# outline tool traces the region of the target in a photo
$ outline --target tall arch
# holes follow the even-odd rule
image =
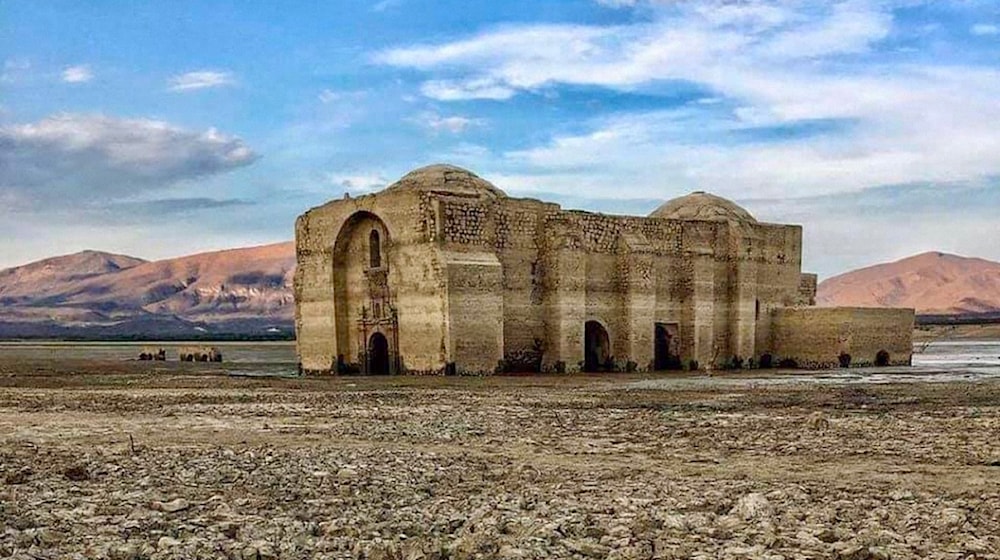
[[[363,368],[368,360],[370,335],[378,330],[387,336],[390,356],[397,353],[398,334],[389,280],[389,267],[391,260],[392,237],[386,224],[379,216],[371,212],[358,211],[343,222],[332,249],[332,278],[338,362],[353,367]]]

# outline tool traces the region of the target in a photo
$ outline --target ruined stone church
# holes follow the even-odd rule
[[[815,307],[816,276],[801,272],[802,227],[760,222],[735,203],[701,191],[670,200],[645,217],[612,215],[564,209],[557,204],[528,198],[515,198],[469,171],[446,164],[416,169],[379,192],[333,201],[304,213],[297,221],[296,324],[300,367],[307,373],[432,374],[487,374],[508,371],[647,371],[686,368],[807,367],[910,364],[913,310]]]

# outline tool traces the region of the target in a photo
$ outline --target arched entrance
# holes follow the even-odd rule
[[[886,367],[890,365],[890,354],[885,350],[880,350],[876,355],[875,362],[876,367]]]
[[[610,371],[614,365],[610,363],[610,342],[607,330],[598,321],[586,321],[585,326],[584,372],[593,372]]]
[[[392,259],[392,238],[385,222],[376,214],[366,211],[360,211],[351,215],[342,225],[333,246],[332,275],[338,372],[396,373],[399,342],[398,317],[390,283]],[[375,340],[374,333],[380,333],[381,340]]]
[[[659,371],[681,369],[681,361],[676,349],[677,343],[677,332],[678,328],[676,324],[672,324],[656,323],[654,331],[654,370]]]
[[[390,371],[389,346],[387,338],[381,332],[376,332],[371,335],[368,344],[367,367],[367,373],[371,375],[388,375]]]

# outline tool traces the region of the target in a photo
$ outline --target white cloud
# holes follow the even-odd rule
[[[169,89],[172,91],[191,91],[210,88],[214,88],[234,85],[237,82],[230,72],[203,70],[180,74],[169,79]]]
[[[517,92],[512,88],[501,85],[496,81],[485,79],[475,79],[466,81],[432,80],[422,83],[420,90],[423,95],[429,98],[444,101],[455,101],[475,99],[505,100],[514,96]]]
[[[68,83],[83,83],[88,82],[93,79],[94,75],[89,65],[81,65],[71,66],[64,69],[61,75],[62,81]]]
[[[338,92],[328,89],[324,89],[318,96],[319,101],[325,104],[333,102],[338,100],[342,98],[342,95]]]
[[[373,5],[371,9],[374,12],[380,13],[389,10],[397,8],[401,5],[403,0],[380,0]]]
[[[421,91],[440,101],[479,98],[506,99],[518,91],[531,91],[552,83],[602,86],[627,90],[659,80],[688,80],[715,85],[726,80],[726,72],[745,67],[761,69],[813,58],[863,52],[888,35],[892,19],[874,3],[855,1],[836,2],[819,13],[803,9],[796,11],[797,2],[736,4],[725,2],[679,2],[681,14],[629,26],[527,25],[488,31],[466,39],[438,45],[420,45],[386,50],[376,55],[375,62],[453,76],[428,79]]]
[[[126,119],[102,115],[60,114],[32,123],[0,127],[0,166],[5,170],[0,176],[0,190],[8,193],[24,207],[37,208],[99,202],[132,197],[142,193],[165,189],[179,182],[229,171],[252,163],[259,157],[241,140],[212,129],[201,132],[185,130],[161,121],[145,119]]]
[[[24,77],[31,68],[31,63],[27,59],[15,58],[4,59],[3,70],[0,74],[0,82],[5,83],[13,83]]]
[[[329,183],[347,192],[362,193],[372,192],[381,189],[391,182],[381,173],[357,173],[353,174],[349,173],[331,173],[326,176]]]
[[[495,170],[529,189],[597,196],[613,187],[620,196],[663,197],[702,187],[733,196],[794,196],[855,190],[881,184],[928,180],[957,181],[1000,173],[1000,129],[992,125],[1000,115],[1000,72],[990,68],[929,62],[901,64],[876,51],[882,41],[893,33],[892,0],[846,0],[824,4],[797,0],[732,2],[719,1],[677,2],[653,10],[649,22],[612,26],[542,25],[506,26],[452,42],[390,49],[376,56],[377,62],[427,72],[423,95],[444,101],[478,98],[505,99],[522,92],[544,91],[561,84],[595,86],[627,91],[672,81],[692,82],[710,91],[711,103],[696,101],[681,109],[601,116],[584,123],[585,133],[557,134],[544,143],[506,154]],[[777,130],[775,134],[755,133],[762,127]],[[780,129],[807,131],[782,136]]]
[[[616,8],[633,7],[638,4],[638,0],[595,0],[597,4],[612,8]]]
[[[1000,26],[992,24],[977,24],[970,27],[970,32],[974,35],[981,36],[996,35],[1000,34]]]
[[[480,126],[485,123],[481,120],[458,115],[446,116],[442,116],[433,112],[425,112],[416,118],[415,122],[434,131],[446,131],[455,134],[461,133],[474,126]]]

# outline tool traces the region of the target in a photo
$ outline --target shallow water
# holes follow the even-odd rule
[[[958,381],[987,381],[1000,380],[1000,340],[984,340],[980,341],[944,341],[929,343],[919,343],[914,345],[913,365],[909,367],[861,368],[818,370],[757,370],[750,372],[724,372],[710,377],[666,378],[644,380],[629,384],[631,388],[645,389],[690,388],[714,386],[757,384],[774,385],[802,383],[839,384],[928,383]]]
[[[912,367],[834,369],[818,371],[794,370],[758,370],[747,372],[724,372],[715,376],[692,375],[664,377],[639,381],[629,385],[638,388],[653,388],[755,383],[774,384],[810,382],[839,384],[848,383],[937,382],[960,380],[1000,379],[1000,340],[981,340],[977,341],[942,341],[916,344]],[[134,361],[144,348],[165,348],[168,361],[176,362],[179,348],[183,346],[211,346],[219,348],[225,358],[222,364],[189,364],[200,371],[240,376],[297,376],[297,360],[294,342],[228,342],[206,343],[163,342],[155,343],[129,342],[0,342],[0,361],[76,361],[111,362]]]
[[[220,363],[193,363],[188,365],[199,370],[216,373],[221,372],[231,375],[297,375],[297,358],[294,342],[78,342],[0,342],[0,361],[43,361],[47,360],[109,362],[135,361],[144,349],[165,349],[168,362],[177,362],[180,348],[186,346],[216,347],[222,353],[224,362]]]

